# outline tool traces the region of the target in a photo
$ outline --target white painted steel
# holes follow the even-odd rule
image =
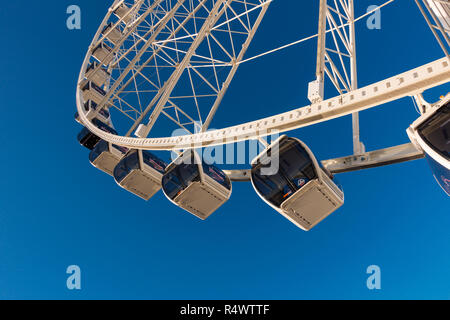
[[[118,145],[133,149],[158,150],[175,150],[218,145],[248,140],[253,140],[276,133],[286,132],[344,116],[378,106],[393,101],[420,93],[428,89],[447,83],[450,79],[450,67],[447,59],[443,58],[398,75],[348,93],[328,100],[263,119],[218,130],[194,134],[188,136],[157,138],[139,138],[123,137],[109,134],[95,127],[86,117],[83,113],[81,91],[77,91],[77,105],[81,120],[89,130],[103,139]]]

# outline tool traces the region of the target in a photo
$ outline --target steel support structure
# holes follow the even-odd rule
[[[416,2],[435,36],[441,33],[443,37],[437,37],[446,57],[362,88],[357,88],[357,74],[353,0],[333,0],[334,7],[325,0],[321,0],[316,80],[316,96],[310,105],[270,117],[222,129],[206,132],[268,7],[270,0],[234,1],[242,5],[241,12],[231,6],[232,1],[212,0],[140,0],[134,2],[129,14],[134,15],[130,22],[125,24],[122,17],[114,24],[123,31],[124,37],[113,51],[116,56],[109,70],[118,72],[112,76],[110,90],[103,106],[115,108],[132,120],[131,130],[124,136],[111,135],[95,127],[84,114],[81,87],[77,91],[77,107],[82,121],[91,132],[111,143],[134,149],[170,151],[227,144],[248,140],[253,140],[353,114],[354,143],[355,155],[324,161],[324,166],[333,173],[348,172],[422,158],[423,154],[410,144],[365,153],[363,145],[359,143],[358,112],[409,96],[416,97],[416,101],[421,105],[421,92],[446,83],[450,80],[450,62],[445,44],[449,44],[448,31],[430,7],[434,3],[448,5],[448,1],[434,0],[423,0],[424,7]],[[148,132],[162,113],[190,134],[186,136],[155,138],[135,138],[129,137],[139,125],[146,121]],[[90,53],[95,46],[107,38],[101,31],[113,14],[111,9],[96,35],[87,55],[80,73],[79,84],[84,78],[84,71],[91,60]],[[338,96],[326,99],[321,91],[326,75],[339,92]],[[182,74],[189,79],[192,91],[190,95],[181,95],[175,90]],[[249,179],[249,170],[227,171],[233,181],[245,181]],[[193,100],[198,112],[196,116],[185,109],[184,99]],[[198,92],[194,76],[213,92],[208,94]],[[201,98],[213,98],[205,105],[208,112],[204,120],[200,112]],[[144,92],[151,94],[151,101],[147,107],[140,102]],[[225,34],[232,39],[227,46],[217,33]],[[131,92],[137,95],[137,105],[127,100]],[[218,68],[228,68],[225,77],[220,78]],[[188,124],[199,124],[199,130],[188,130]],[[166,79],[162,74],[165,69],[172,70]],[[241,35],[240,46],[233,38]],[[327,23],[332,30],[326,37]],[[423,8],[428,10],[434,25]],[[207,77],[202,70],[211,70]],[[119,5],[124,1],[116,1],[113,7]],[[258,14],[251,19],[251,12]],[[146,83],[147,87],[141,87],[141,83]],[[175,112],[170,116],[169,109]],[[136,116],[130,116],[133,111]]]
[[[320,0],[319,12],[318,43],[316,73],[316,81],[310,84],[309,97],[312,103],[319,103],[324,100],[325,90],[325,80],[326,75],[338,92],[339,95],[358,89],[357,64],[354,0]],[[365,152],[365,148],[360,139],[359,113],[353,113],[352,118],[353,144],[354,154],[359,155]]]
[[[418,7],[429,27],[439,44],[441,48],[449,60],[450,63],[449,47],[450,49],[450,29],[447,29],[450,25],[450,2],[446,0],[422,0],[423,6],[421,5],[420,0],[415,0]],[[449,25],[445,28],[443,23],[445,22]]]

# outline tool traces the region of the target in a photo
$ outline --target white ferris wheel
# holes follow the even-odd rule
[[[93,38],[81,69],[77,89],[77,119],[84,127],[78,137],[79,142],[91,151],[89,159],[94,166],[111,175],[120,186],[146,200],[162,189],[171,202],[204,220],[230,199],[233,181],[251,181],[258,195],[273,208],[302,229],[309,230],[344,204],[344,193],[333,174],[393,164],[427,157],[437,182],[450,196],[450,94],[435,103],[427,103],[421,94],[426,90],[447,83],[450,79],[450,2],[446,0],[414,0],[445,54],[443,58],[364,87],[358,88],[355,23],[373,12],[355,18],[354,0],[317,0],[319,11],[318,34],[253,57],[245,56],[250,45],[273,0],[115,0]],[[269,117],[217,130],[208,130],[239,67],[247,62],[303,42],[317,37],[316,80],[309,84],[309,105]],[[367,151],[359,136],[359,112],[409,96],[413,97],[421,116],[408,130],[411,143],[380,150]],[[301,140],[279,134],[352,114],[354,154],[319,162],[311,151]],[[205,163],[195,150],[201,148],[231,144],[251,140],[260,141],[266,148],[253,162],[249,170],[222,170],[213,164]],[[179,157],[168,165],[151,151],[174,151]],[[336,88],[336,96],[325,100],[324,89],[327,80]],[[159,126],[158,132],[168,131],[166,136],[155,136],[154,131]],[[186,134],[170,136],[175,127]],[[281,136],[268,143],[265,138],[276,134]],[[389,0],[380,5],[378,9],[395,1]]]

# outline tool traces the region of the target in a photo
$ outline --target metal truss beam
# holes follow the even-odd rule
[[[322,165],[330,172],[333,174],[345,173],[374,168],[390,165],[397,164],[424,158],[424,154],[416,149],[411,143],[365,153],[358,156],[353,155],[345,157],[322,161]],[[224,172],[229,176],[232,181],[239,182],[243,182],[250,181],[251,175],[250,170],[230,170]]]
[[[127,138],[134,133],[146,138],[162,114],[179,127],[190,133],[198,132],[197,128],[207,130],[264,16],[272,0],[256,1],[223,1],[219,15],[215,16],[208,5],[219,7],[221,2],[206,0],[189,0],[189,6],[181,6],[180,10],[171,6],[161,11],[160,15],[168,14],[168,10],[174,13],[164,25],[164,30],[156,41],[144,40],[147,36],[140,36],[138,32],[133,33],[136,43],[130,48],[123,48],[112,66],[120,71],[120,78],[112,77],[112,85],[103,105],[115,108],[134,122],[125,130]],[[126,56],[134,51],[141,56],[141,52],[148,53],[130,69],[130,65],[136,61]],[[148,26],[153,31],[158,25],[162,26],[160,17],[156,17],[156,24],[152,21]],[[198,23],[203,26],[210,24],[205,35],[200,34]],[[143,40],[146,44],[145,48],[137,49]],[[177,0],[164,0],[165,4],[175,3]],[[127,66],[122,70],[119,64],[122,60]],[[124,72],[134,75],[126,79]],[[259,14],[251,16],[249,15],[259,9]],[[202,113],[206,111],[210,112],[203,118]],[[153,10],[152,19],[158,10]],[[135,118],[130,117],[129,113],[133,113]],[[191,93],[185,91],[191,87]],[[172,75],[168,77],[168,69]],[[133,103],[126,101],[134,99]],[[130,93],[136,94],[130,97]],[[135,131],[139,126],[139,132]],[[194,130],[189,129],[193,126]]]
[[[354,4],[354,0],[320,0],[317,56],[316,77],[315,85],[310,85],[309,97],[312,103],[318,103],[324,100],[324,95],[325,77],[327,76],[340,95],[358,89],[356,46]],[[365,148],[363,144],[360,140],[360,135],[359,114],[355,112],[352,116],[352,125],[354,154],[361,154],[365,152]],[[327,37],[327,23],[331,31],[331,37]]]
[[[450,3],[447,1],[423,0],[423,3],[430,16],[431,16],[435,24],[431,21],[425,10],[421,5],[419,0],[415,0],[416,3],[419,9],[427,23],[440,46],[450,62],[450,53],[449,55],[450,41],[449,34],[450,30],[446,30],[443,25],[441,21],[433,9],[438,9],[437,5],[441,6],[444,9],[445,13],[450,14]],[[432,4],[433,8],[430,6]],[[438,30],[440,33],[439,35]]]

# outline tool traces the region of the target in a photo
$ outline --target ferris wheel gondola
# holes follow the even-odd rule
[[[309,148],[298,139],[282,136],[272,144],[252,162],[251,181],[257,193],[263,200],[297,226],[307,232],[344,204],[344,194],[342,189],[318,162]]]
[[[98,112],[96,112],[98,105],[94,102],[92,100],[88,100],[84,105],[85,114],[87,118],[91,120],[91,119],[96,118],[102,122],[107,124],[111,124],[111,116],[109,111],[103,108]],[[74,117],[77,122],[81,124],[83,124],[81,121],[80,116],[78,112],[76,112]]]
[[[112,43],[115,45],[117,45],[121,40],[123,36],[123,34],[121,30],[111,22],[107,25],[106,25],[102,32],[102,33],[105,37],[107,39]]]
[[[104,140],[99,141],[89,155],[89,159],[92,165],[102,171],[112,176],[115,168],[117,165],[123,158],[128,151],[128,149],[123,147],[112,144]]]
[[[113,49],[104,43],[102,41],[92,52],[92,56],[105,66],[109,65],[113,60],[114,58],[114,54],[112,53]]]
[[[106,95],[106,91],[101,88],[100,86],[95,83],[91,81],[87,81],[83,87],[82,88],[83,96],[85,101],[87,101],[91,100],[97,104],[97,105],[100,104]]]
[[[107,69],[103,67],[99,67],[99,63],[97,61],[93,61],[87,68],[85,74],[86,79],[95,83],[96,85],[101,86],[105,84],[111,76],[111,75],[107,70]]]
[[[434,176],[439,184],[446,193],[450,196],[450,93],[448,95],[422,115],[418,120],[413,123],[407,131],[410,138],[417,148],[421,150],[425,153]]]
[[[216,167],[203,162],[196,151],[187,151],[172,163],[168,167],[163,177],[162,182],[163,191],[166,196],[171,202],[202,220],[206,219],[228,201],[232,192],[232,187],[230,179],[223,171]]]
[[[316,78],[308,93],[311,104],[269,117],[216,130],[209,128],[240,65],[313,38],[306,38],[252,57],[245,56],[272,0],[196,0],[187,2],[175,0],[141,0],[131,1],[115,0],[100,26],[88,50],[79,75],[77,93],[77,120],[86,127],[79,136],[80,143],[92,150],[90,160],[94,166],[113,176],[121,187],[147,200],[162,188],[169,201],[202,219],[206,219],[229,199],[231,194],[231,181],[251,181],[259,196],[271,206],[302,229],[309,230],[344,204],[344,192],[330,172],[340,173],[419,159],[425,150],[442,187],[449,186],[448,159],[435,150],[438,144],[424,138],[434,125],[433,114],[441,121],[445,112],[427,112],[410,131],[415,141],[423,137],[423,144],[416,142],[417,148],[410,143],[380,150],[368,151],[360,139],[359,112],[447,83],[450,78],[450,63],[447,57],[358,89],[355,31],[355,23],[362,19],[355,17],[353,1],[320,1]],[[191,148],[211,147],[251,140],[259,140],[272,133],[282,133],[352,114],[353,154],[325,161],[323,167],[304,143],[294,138],[282,137],[252,162],[252,170],[233,170],[225,172],[202,162]],[[166,164],[147,150],[170,151],[183,150],[183,154],[166,169]],[[265,163],[274,155],[279,155],[281,171],[269,175],[264,175]],[[325,99],[325,78],[333,83],[340,95]],[[437,29],[447,34],[448,11]],[[169,135],[176,129],[181,129],[189,135]],[[429,0],[441,8],[443,2]],[[437,23],[438,12],[432,8]],[[111,119],[110,110],[114,116],[114,128]],[[187,164],[183,160],[195,160]]]
[[[123,188],[145,200],[148,200],[154,196],[161,188],[161,181],[167,165],[165,162],[153,154],[147,151],[137,150],[132,150],[117,164],[113,171],[113,175],[117,184]]]
[[[130,14],[129,13],[131,9],[122,1],[121,3],[117,5],[117,6],[113,11],[117,18],[122,19],[124,23],[128,23],[132,19],[132,15]]]
[[[97,144],[101,141],[101,138],[96,135],[89,130],[88,128],[84,127],[77,137],[78,140],[81,145],[92,151]],[[96,118],[95,117],[92,121],[92,122],[97,128],[105,132],[112,134],[117,134],[116,130],[105,123]]]

